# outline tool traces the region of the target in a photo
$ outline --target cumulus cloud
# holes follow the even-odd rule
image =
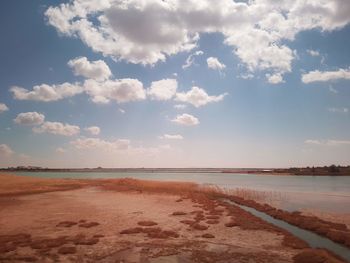
[[[222,63],[217,59],[219,58],[214,57],[211,57],[207,58],[207,64],[208,68],[215,70],[220,70],[218,71],[225,69],[226,67],[226,65]]]
[[[188,105],[182,104],[175,104],[174,107],[176,109],[185,109],[187,106]]]
[[[244,73],[238,76],[241,77],[239,78],[245,79],[245,80],[254,78],[254,75],[250,73]]]
[[[177,88],[178,84],[176,79],[165,79],[161,80],[152,82],[150,87],[147,91],[148,95],[152,98],[150,99],[159,100],[163,100],[163,101],[171,99],[176,93]]]
[[[15,152],[6,144],[0,144],[0,156],[2,156],[6,157],[10,156]]]
[[[79,138],[75,140],[70,142],[76,149],[84,150],[85,149],[95,149],[116,150],[123,150],[128,149],[130,145],[130,141],[126,139],[120,139],[112,141],[108,141],[98,138]]]
[[[79,134],[80,130],[81,129],[77,126],[68,124],[64,124],[59,122],[52,122],[46,121],[48,122],[44,122],[41,126],[37,127],[34,127],[33,130],[36,133],[47,133],[56,135],[69,136],[73,136]]]
[[[16,124],[27,125],[39,125],[43,123],[45,119],[45,117],[43,114],[36,112],[25,112],[27,113],[22,113],[18,114],[14,121]]]
[[[311,56],[315,57],[320,56],[320,55],[319,51],[315,50],[313,50],[309,49],[305,51]]]
[[[341,146],[350,145],[350,140],[333,140],[329,139],[327,140],[323,140],[309,139],[304,142],[306,144],[316,145],[325,146]]]
[[[302,75],[302,82],[305,83],[320,82],[324,82],[336,80],[341,79],[350,79],[350,68],[346,69],[339,69],[335,71],[321,71],[317,70],[306,73]]]
[[[2,103],[0,103],[0,113],[2,113],[9,110],[6,104]]]
[[[13,94],[14,99],[21,100],[28,100],[48,102],[52,101],[56,101],[65,98],[74,96],[83,92],[83,88],[78,84],[64,83],[57,85],[51,85],[43,84],[34,86],[31,91],[21,87],[15,86],[11,87],[10,90]]]
[[[85,57],[80,57],[73,59],[68,62],[68,66],[72,68],[75,75],[80,76],[84,76],[82,77],[93,79],[98,81],[102,81],[108,79],[112,74],[109,67],[108,66],[103,60],[91,61],[91,62]]]
[[[99,138],[94,138],[82,137],[84,138],[79,138],[70,142],[70,145],[75,149],[81,151],[85,153],[89,150],[96,152],[104,152],[116,154],[121,154],[123,157],[128,156],[136,155],[142,158],[146,156],[154,156],[163,152],[171,150],[171,147],[168,145],[161,145],[153,147],[133,146],[131,145],[131,141],[127,139],[123,139],[107,140]],[[114,159],[116,155],[113,155]]]
[[[267,81],[271,84],[278,84],[284,82],[282,75],[279,73],[275,73],[277,74],[266,74]]]
[[[175,140],[182,140],[183,138],[183,136],[179,134],[163,134],[165,135],[159,137],[162,139],[166,139]]]
[[[85,90],[91,97],[94,103],[101,103],[103,104],[108,103],[112,100],[122,103],[126,102],[143,100],[146,99],[146,92],[144,88],[142,83],[136,79],[121,79],[109,80],[102,82],[98,82],[92,79],[86,80],[84,84]]]
[[[294,58],[293,50],[285,44],[286,40],[293,41],[297,33],[307,30],[316,29],[324,31],[329,31],[341,28],[348,24],[350,20],[350,2],[343,0],[319,0],[273,1],[269,0],[247,1],[217,0],[214,5],[211,0],[187,0],[185,4],[181,0],[163,1],[153,0],[145,1],[141,0],[119,1],[106,0],[102,1],[89,0],[91,1],[72,0],[72,1],[49,7],[45,13],[49,24],[55,27],[59,33],[71,37],[77,37],[96,52],[100,52],[105,56],[110,56],[115,59],[123,59],[132,63],[151,64],[165,60],[167,56],[172,55],[195,48],[202,33],[219,33],[223,35],[224,41],[251,71],[258,70],[268,70],[272,72],[281,74],[291,71],[291,65]]]
[[[194,63],[195,56],[199,56],[204,54],[204,52],[200,50],[198,51],[197,51],[189,55],[186,60],[184,65],[182,65],[182,68],[185,69],[193,65]]]
[[[217,96],[209,96],[206,92],[206,91],[198,87],[192,87],[192,89],[187,92],[181,92],[176,94],[176,98],[174,99],[177,101],[189,103],[197,107],[203,106],[209,103],[222,101],[227,94],[227,93],[222,94]]]
[[[200,123],[198,119],[192,115],[185,113],[181,115],[177,115],[176,118],[175,118],[171,121],[181,125],[188,126],[194,126],[199,124]]]
[[[88,127],[84,129],[92,135],[95,135],[96,136],[100,134],[100,128],[96,126],[90,126],[92,127]]]

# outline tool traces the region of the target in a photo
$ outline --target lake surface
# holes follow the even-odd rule
[[[281,204],[282,208],[290,211],[304,209],[315,209],[323,211],[332,212],[350,213],[350,176],[339,177],[333,176],[284,176],[260,174],[240,174],[218,173],[141,173],[121,172],[117,173],[79,172],[74,173],[58,172],[17,172],[18,175],[23,175],[50,178],[64,178],[87,179],[110,178],[133,178],[147,180],[176,181],[182,181],[195,182],[201,184],[211,184],[230,189],[241,188],[279,193],[283,196]]]

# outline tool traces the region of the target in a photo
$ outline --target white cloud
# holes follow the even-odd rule
[[[182,68],[185,69],[193,65],[194,63],[195,56],[199,56],[204,54],[204,52],[200,50],[198,51],[197,51],[189,55],[186,60],[184,65],[182,65]]]
[[[42,101],[46,102],[55,101],[68,97],[74,96],[83,92],[83,88],[78,84],[65,83],[57,85],[51,85],[43,84],[34,86],[32,90],[30,91],[24,88],[15,86],[11,87],[10,90],[13,94],[13,97],[18,100],[27,100]]]
[[[173,106],[175,107],[173,108],[178,109],[184,109],[188,106],[184,104],[177,104]]]
[[[284,81],[282,75],[279,73],[275,73],[277,74],[266,74],[267,81],[271,84],[276,84],[283,83]]]
[[[220,70],[218,71],[225,69],[226,67],[226,65],[222,63],[217,59],[219,58],[214,57],[211,57],[207,58],[207,64],[208,68],[215,70]]]
[[[60,147],[59,147],[54,151],[57,153],[62,154],[66,152],[66,150],[64,148]]]
[[[45,14],[48,19],[48,23],[55,27],[59,33],[72,37],[77,37],[96,52],[100,52],[115,59],[123,59],[132,63],[151,64],[165,60],[167,56],[190,50],[197,47],[201,33],[222,33],[224,41],[251,71],[258,70],[266,70],[276,73],[284,74],[291,71],[291,66],[294,55],[292,50],[286,45],[284,40],[293,41],[298,32],[314,29],[329,31],[341,28],[348,24],[350,20],[350,2],[345,0],[317,0],[273,1],[269,0],[247,1],[217,0],[214,5],[211,0],[189,0],[185,2],[178,0],[167,1],[149,0],[110,1],[106,0],[102,1],[91,0],[89,1],[73,0],[68,3],[63,3],[55,7],[49,7]]]
[[[108,79],[112,74],[109,67],[108,66],[103,60],[91,61],[91,62],[85,57],[80,57],[73,59],[68,62],[68,66],[72,68],[75,75],[80,76],[81,76],[99,81],[102,81]]]
[[[92,127],[88,127],[84,129],[92,135],[96,135],[95,136],[100,134],[100,128],[96,126],[90,126]]]
[[[146,92],[144,88],[142,83],[136,79],[129,79],[127,78],[125,79],[108,80],[103,82],[98,82],[92,79],[86,80],[84,84],[85,90],[91,97],[94,103],[102,103],[102,104],[110,102],[112,99],[120,103],[143,100],[146,99]]]
[[[77,126],[68,124],[64,124],[59,122],[47,122],[49,121],[45,122],[40,126],[38,127],[34,127],[33,130],[36,133],[48,133],[56,135],[69,136],[73,136],[79,134],[80,130],[81,129]]]
[[[346,69],[339,69],[335,71],[322,71],[316,70],[302,75],[302,81],[303,83],[320,82],[324,82],[341,79],[350,79],[350,68]]]
[[[130,141],[126,139],[120,139],[112,141],[108,141],[97,138],[79,138],[75,140],[70,142],[74,147],[81,150],[88,149],[95,149],[114,150],[123,150],[128,149],[130,145]]]
[[[198,119],[192,115],[185,113],[181,115],[177,115],[176,118],[173,119],[172,122],[178,123],[178,124],[186,126],[194,126],[199,124],[200,123]]]
[[[339,146],[346,145],[350,145],[350,140],[328,140],[327,143],[327,145],[332,146]]]
[[[45,118],[46,117],[42,114],[37,112],[25,112],[27,113],[22,113],[18,114],[16,118],[14,120],[15,123],[23,125],[39,125],[43,123]]]
[[[6,104],[2,103],[0,103],[0,113],[2,113],[9,110]]]
[[[348,113],[349,111],[349,109],[347,108],[328,108],[328,111],[335,113]]]
[[[124,109],[120,108],[118,108],[118,110],[120,113],[125,114],[126,111]]]
[[[313,139],[307,139],[309,140],[305,140],[304,143],[306,144],[321,145],[322,144],[321,141]]]
[[[175,140],[182,140],[183,138],[183,136],[179,134],[163,134],[165,135],[159,137],[162,139],[166,139]]]
[[[124,139],[108,140],[97,138],[90,138],[82,137],[84,138],[79,138],[70,142],[73,148],[80,151],[85,154],[89,151],[103,155],[108,154],[109,157],[112,152],[113,159],[115,159],[117,155],[120,158],[127,158],[127,159],[131,156],[137,155],[139,158],[143,158],[146,156],[154,156],[163,152],[171,150],[171,147],[168,145],[161,145],[154,147],[132,146],[130,140]]]
[[[209,103],[214,102],[218,102],[224,99],[224,97],[228,94],[226,93],[216,96],[209,96],[206,92],[206,91],[198,87],[192,87],[192,89],[187,92],[181,92],[176,94],[176,101],[184,102],[189,103],[197,107],[203,106]]]
[[[6,144],[0,144],[0,156],[2,156],[6,157],[10,156],[15,152]]]
[[[244,73],[246,74],[241,74],[239,77],[243,79],[250,79],[254,78],[254,75],[250,73]]]
[[[309,49],[305,51],[310,55],[314,57],[320,56],[320,55],[319,51],[315,50],[311,50]]]
[[[176,79],[165,79],[161,80],[152,82],[150,87],[147,91],[147,93],[152,99],[157,100],[168,100],[172,98],[176,93],[177,88],[178,84]]]
[[[350,140],[330,140],[332,139],[324,140],[320,140],[310,139],[303,142],[306,144],[316,145],[325,146],[343,146],[350,145]]]

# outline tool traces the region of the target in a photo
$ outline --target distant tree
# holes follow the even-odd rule
[[[334,165],[329,166],[328,171],[331,173],[339,173],[340,171],[340,170],[337,166],[333,164]]]

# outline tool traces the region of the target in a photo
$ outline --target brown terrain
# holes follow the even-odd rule
[[[220,201],[223,194],[213,190],[204,188],[192,183],[143,181],[131,179],[86,180],[33,178],[2,174],[0,178],[0,262],[143,262],[147,263],[168,262],[283,262],[311,263],[316,262],[333,263],[344,262],[327,251],[308,248],[307,244],[285,231],[265,222],[236,206]],[[231,200],[248,205],[295,224],[302,224],[298,220],[290,218],[306,219],[305,228],[318,232],[324,229],[323,234],[330,238],[339,239],[339,243],[347,244],[347,239],[343,242],[344,237],[339,238],[339,233],[348,231],[344,225],[298,214],[289,215],[282,211],[237,197],[229,196]],[[312,227],[312,218],[318,227]]]

